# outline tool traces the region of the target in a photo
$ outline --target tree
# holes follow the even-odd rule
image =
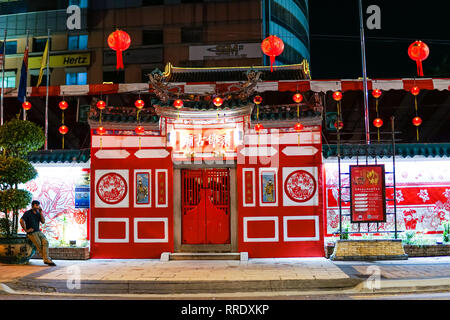
[[[3,153],[0,157],[0,212],[4,212],[4,216],[0,221],[0,234],[7,237],[16,236],[18,231],[18,220],[19,210],[26,208],[32,200],[32,194],[26,190],[19,189],[19,185],[27,182],[36,178],[37,172],[27,158],[28,153],[40,149],[43,145],[45,141],[45,137],[42,128],[31,122],[18,119],[13,119],[0,127],[0,147]]]

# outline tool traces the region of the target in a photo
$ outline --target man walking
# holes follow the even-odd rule
[[[43,259],[44,263],[50,266],[56,266],[53,262],[48,255],[48,241],[45,236],[40,230],[40,223],[45,224],[45,219],[42,213],[42,209],[40,206],[40,202],[36,200],[32,202],[32,209],[25,212],[20,220],[21,227],[26,231],[28,237],[33,243],[37,249],[39,253]]]

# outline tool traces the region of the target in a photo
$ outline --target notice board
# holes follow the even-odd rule
[[[351,223],[372,222],[386,222],[385,170],[384,165],[350,165],[350,172],[351,218]]]

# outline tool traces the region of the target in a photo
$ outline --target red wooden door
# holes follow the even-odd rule
[[[229,190],[230,182],[228,169],[203,169],[199,170],[182,170],[182,244],[226,244],[230,243],[230,203]]]

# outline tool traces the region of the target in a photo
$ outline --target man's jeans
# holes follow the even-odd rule
[[[51,260],[48,255],[48,241],[44,234],[43,233],[39,231],[40,232],[34,232],[30,234],[27,235],[28,237],[33,243],[37,249],[44,262],[44,263],[51,262]]]

